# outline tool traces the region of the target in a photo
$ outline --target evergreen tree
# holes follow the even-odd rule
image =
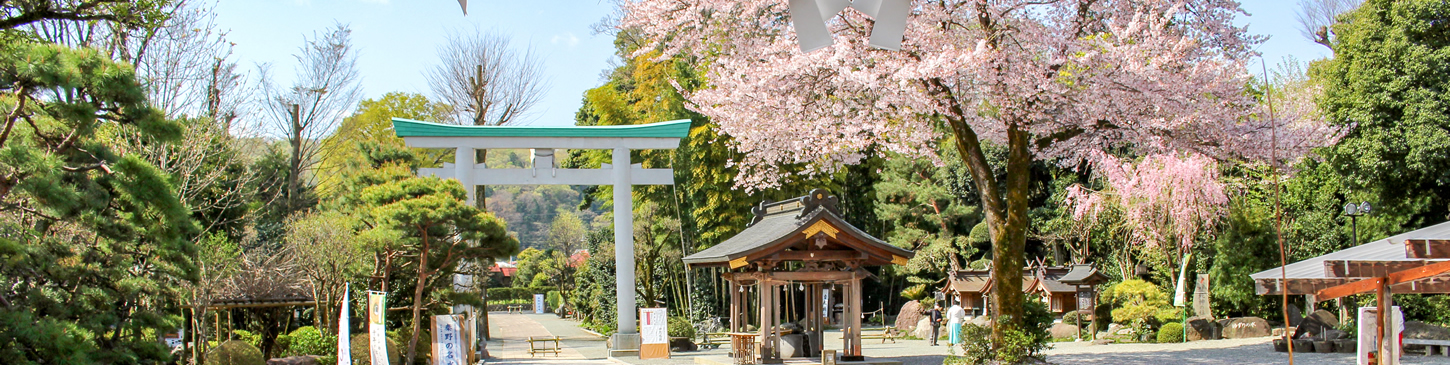
[[[136,155],[117,153],[113,137],[119,133],[136,133],[152,138],[155,143],[169,143],[180,137],[181,127],[146,105],[146,96],[130,66],[115,62],[93,50],[15,41],[0,40],[0,110],[5,110],[0,138],[0,285],[0,358],[10,363],[131,363],[169,360],[169,353],[154,337],[157,332],[174,330],[181,322],[175,311],[182,283],[196,280],[195,247],[191,241],[199,232],[188,208],[178,199],[167,174]],[[0,26],[15,19],[7,4],[0,6]]]

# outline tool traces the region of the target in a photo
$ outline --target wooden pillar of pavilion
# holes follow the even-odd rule
[[[864,360],[861,339],[862,279],[873,278],[864,266],[903,265],[915,252],[896,247],[869,235],[845,222],[836,207],[837,198],[817,189],[810,195],[776,203],[765,203],[754,209],[755,221],[741,233],[719,244],[683,259],[691,267],[725,267],[729,270],[721,276],[731,283],[730,315],[732,332],[740,332],[746,329],[745,322],[752,317],[757,319],[758,352],[762,364],[780,364],[787,356],[819,356],[824,350],[824,327],[832,313],[829,302],[823,298],[827,289],[840,284],[840,302],[844,307],[842,326],[844,341],[840,361]],[[782,320],[792,318],[797,312],[787,312],[783,300],[792,300],[794,285],[799,285],[807,297],[801,302],[805,307],[804,333],[791,335],[790,342],[800,341],[801,352],[781,353],[784,335],[781,331]],[[749,303],[750,294],[739,289],[747,285],[754,286],[756,303]]]

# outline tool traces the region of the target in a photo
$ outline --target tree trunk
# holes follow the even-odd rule
[[[419,255],[419,263],[417,269],[417,282],[413,299],[412,308],[412,333],[408,349],[407,364],[414,364],[416,357],[417,344],[420,332],[420,321],[424,288],[427,277],[427,267],[429,248],[429,240],[425,232],[422,241],[423,245]]]
[[[289,210],[297,210],[297,197],[299,186],[302,162],[301,160],[302,136],[302,128],[300,124],[300,110],[297,104],[291,105],[292,128],[292,137],[290,142],[291,148],[291,155],[289,163],[289,173],[287,179],[287,206]]]
[[[1028,220],[1027,211],[1027,196],[1032,158],[1028,143],[1029,134],[1014,124],[1010,124],[1008,130],[1009,155],[1006,168],[1006,177],[1002,184],[998,183],[984,153],[978,136],[963,118],[947,117],[948,124],[954,135],[958,151],[972,175],[974,184],[978,188],[992,243],[993,260],[992,275],[994,282],[992,294],[991,311],[999,317],[994,319],[993,342],[1000,345],[1005,330],[1022,328],[1024,296],[1022,289],[1022,269],[1025,264],[1025,243]]]

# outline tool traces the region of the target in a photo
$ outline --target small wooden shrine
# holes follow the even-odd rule
[[[1089,265],[1059,266],[1050,266],[1038,265],[1023,269],[1023,293],[1037,295],[1043,298],[1050,312],[1059,315],[1079,309],[1078,298],[1084,286],[1088,287],[1087,295],[1092,295],[1091,286],[1107,279]],[[941,290],[973,316],[987,314],[988,303],[994,282],[990,270],[957,270]]]
[[[747,228],[735,236],[715,246],[684,258],[689,268],[722,267],[729,270],[721,276],[730,283],[730,328],[732,332],[743,332],[752,311],[758,314],[759,357],[762,363],[782,363],[782,312],[803,312],[803,336],[789,335],[805,347],[800,356],[819,356],[823,349],[824,326],[834,300],[845,307],[841,327],[843,332],[842,361],[863,361],[861,345],[862,311],[862,280],[875,277],[864,267],[903,264],[915,254],[911,251],[899,248],[867,234],[843,220],[837,207],[838,198],[818,188],[808,195],[780,202],[764,202],[753,209],[754,220]],[[786,299],[801,291],[802,304],[797,307],[794,300]],[[798,313],[785,313],[787,318]]]

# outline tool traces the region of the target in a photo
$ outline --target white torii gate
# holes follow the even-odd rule
[[[635,271],[632,208],[632,185],[674,185],[673,169],[644,169],[640,164],[630,164],[630,151],[638,149],[676,149],[681,138],[688,136],[691,120],[681,120],[642,125],[614,126],[466,126],[441,124],[393,118],[394,132],[410,147],[425,148],[455,148],[455,162],[440,168],[419,169],[418,175],[457,179],[466,187],[468,203],[474,205],[476,185],[613,185],[617,309],[618,329],[613,338],[610,356],[637,354],[640,340],[636,327]],[[604,164],[600,169],[558,169],[554,157],[554,149],[606,149],[612,151],[612,164]],[[532,167],[527,169],[491,169],[474,160],[478,149],[525,149],[533,149]]]

